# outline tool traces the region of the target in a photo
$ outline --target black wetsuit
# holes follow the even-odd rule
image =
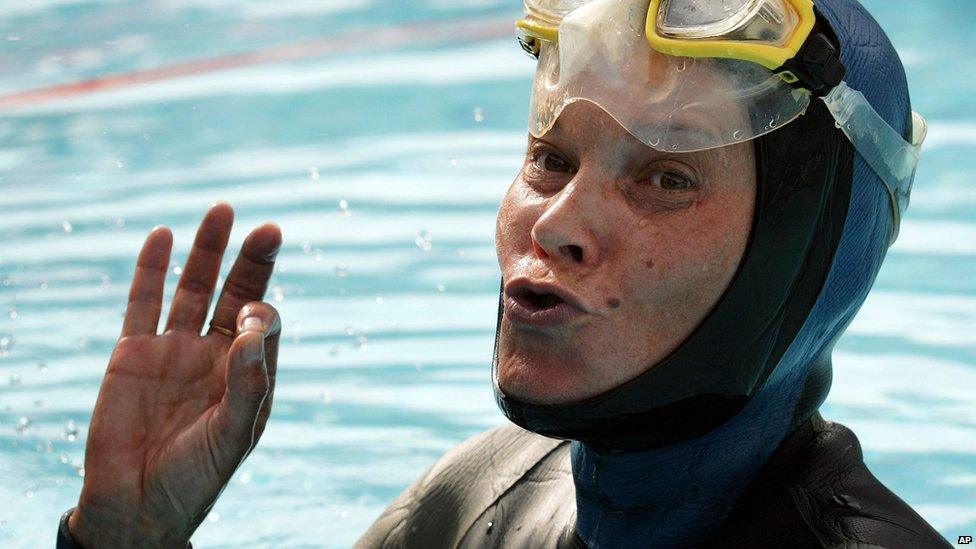
[[[506,547],[571,548],[586,547],[575,531],[575,503],[568,442],[545,438],[513,426],[503,426],[473,438],[445,456],[389,507],[357,544],[357,548],[401,548]],[[818,413],[785,440],[738,499],[726,521],[702,547],[769,548],[877,547],[915,549],[952,547],[911,508],[876,479],[864,464],[856,436],[843,425],[822,420]]]

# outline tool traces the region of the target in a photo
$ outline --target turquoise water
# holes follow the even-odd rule
[[[239,212],[232,247],[236,248],[249,228],[269,218],[281,224],[286,240],[268,298],[284,316],[284,341],[274,415],[258,450],[247,460],[193,540],[201,547],[349,546],[391,499],[446,450],[472,434],[505,421],[493,404],[488,377],[499,275],[493,248],[494,217],[499,199],[520,165],[532,65],[509,37],[415,43],[370,48],[383,28],[424,20],[481,21],[491,30],[520,11],[515,0],[279,0],[165,0],[145,1],[40,0],[0,3],[0,95],[80,80],[316,39],[346,35],[331,53],[163,79],[0,109],[0,496],[0,546],[50,546],[59,514],[74,504],[80,489],[85,430],[104,367],[118,332],[134,256],[145,233],[159,223],[174,228],[176,243],[170,293],[200,217],[213,200],[229,200]],[[874,473],[949,538],[976,533],[976,188],[970,180],[976,167],[975,58],[972,30],[976,4],[968,0],[893,3],[873,0],[866,2],[890,33],[908,68],[915,108],[929,118],[931,130],[909,215],[868,302],[838,347],[833,390],[823,413],[855,429]]]

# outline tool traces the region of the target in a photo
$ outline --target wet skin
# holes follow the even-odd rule
[[[505,310],[499,341],[498,385],[505,394],[530,403],[567,404],[601,394],[639,375],[672,352],[704,320],[734,278],[749,239],[756,192],[755,158],[752,144],[744,143],[698,153],[664,154],[642,144],[600,108],[588,102],[577,102],[564,109],[553,129],[539,139],[530,136],[523,167],[504,198],[499,212],[496,235],[497,255],[506,285]],[[561,291],[577,305],[547,315],[545,308],[554,300],[539,295]]]

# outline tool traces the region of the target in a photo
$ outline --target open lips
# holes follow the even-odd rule
[[[579,298],[571,293],[553,284],[533,282],[524,278],[512,280],[505,287],[505,311],[509,319],[517,324],[538,327],[554,327],[566,324],[573,320],[591,314]]]

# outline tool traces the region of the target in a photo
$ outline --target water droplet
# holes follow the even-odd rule
[[[742,136],[742,131],[740,130],[735,130],[732,134],[733,139],[738,140],[740,140]]]
[[[251,472],[247,471],[246,471],[241,474],[240,478],[240,482],[243,484],[247,484],[251,481],[252,477],[252,476]]]
[[[181,275],[183,271],[183,267],[179,265],[175,265],[172,270],[175,275]]]
[[[337,512],[336,513],[339,518],[344,518],[348,517],[348,512],[345,510],[337,510]]]
[[[474,120],[477,124],[483,122],[485,118],[484,111],[481,107],[476,107],[473,114]]]
[[[63,464],[67,464],[69,461],[67,454],[63,453],[61,453],[60,456],[60,462]]]
[[[120,228],[124,227],[126,222],[124,218],[116,218],[114,222],[116,227]]]
[[[25,497],[28,499],[32,499],[34,497],[35,493],[33,490],[27,490],[25,493]]]
[[[310,242],[306,241],[304,241],[301,246],[302,252],[307,255],[311,253],[312,249]]]
[[[320,177],[319,171],[317,167],[313,166],[309,168],[309,170],[310,178],[314,180],[318,180]]]
[[[111,284],[111,278],[107,275],[102,275],[101,280],[101,287],[104,288],[108,288]],[[218,283],[218,287],[220,285],[219,281]]]
[[[275,286],[272,290],[273,298],[275,302],[279,303],[284,300],[284,289],[280,286]]]
[[[210,522],[214,523],[219,521],[220,517],[219,513],[215,512],[211,512],[208,516],[207,520]]]
[[[41,281],[39,285],[39,289],[43,291],[48,289],[49,285],[46,281]]]
[[[333,397],[331,393],[330,392],[326,392],[322,394],[321,400],[323,404],[328,405],[332,403],[333,401]]]
[[[493,521],[489,521],[487,525],[486,534],[487,535],[491,535],[493,530],[493,525],[494,527]]]
[[[5,287],[10,286],[12,282],[10,278],[7,275],[0,280],[0,285],[4,286]]]
[[[64,428],[64,438],[70,442],[74,442],[77,438],[78,432],[78,428],[73,420],[68,420]]]
[[[432,248],[432,239],[430,235],[426,230],[422,230],[415,239],[415,243],[418,247],[424,251],[430,251]]]
[[[768,127],[772,129],[773,128],[775,128],[778,124],[778,119],[776,118],[774,118],[769,121]]]
[[[676,67],[676,72],[684,72],[687,68],[687,60],[683,58],[679,58],[678,63]]]
[[[348,276],[348,267],[344,264],[339,264],[335,266],[334,271],[335,276],[340,278],[344,278]]]
[[[117,160],[116,164],[117,168],[124,168],[125,165],[123,161],[121,160]]]
[[[73,230],[73,225],[68,221],[66,220],[62,222],[62,230],[66,233],[71,233]]]
[[[442,283],[440,284],[438,284],[436,288],[439,293],[444,293],[446,289],[445,285]]]
[[[29,418],[25,417],[20,417],[15,426],[15,429],[18,434],[22,434],[31,426],[31,422]]]
[[[81,337],[76,340],[76,344],[77,348],[82,349],[88,348],[87,347],[90,341],[85,337]]]
[[[459,160],[455,158],[451,158],[450,161],[450,165],[453,166],[458,166],[459,164]]]
[[[377,295],[375,298],[375,302],[378,304],[383,304],[384,302],[384,298],[381,296]]]
[[[4,336],[0,336],[0,356],[8,354],[13,346],[14,340],[12,336],[6,335]]]
[[[349,206],[348,202],[344,199],[338,201],[338,206],[340,213],[344,216],[350,216]]]
[[[368,338],[366,334],[361,333],[356,337],[355,348],[358,350],[363,350],[368,348]]]
[[[78,476],[84,478],[85,476],[85,471],[84,467],[78,467]]]
[[[9,310],[8,314],[10,319],[15,320],[18,318],[19,314],[16,308],[17,307],[11,307]]]
[[[314,257],[315,261],[319,261],[319,262],[323,260],[323,253],[320,249],[316,249],[315,251],[314,249]]]
[[[44,362],[40,362],[39,364],[38,362],[38,370],[42,373],[46,373],[48,369],[48,365]]]
[[[659,136],[655,136],[655,137],[651,139],[649,145],[652,147],[656,147],[660,144],[661,140]]]
[[[351,336],[355,334],[355,330],[352,326],[349,326],[345,327],[344,332],[346,335]]]
[[[9,375],[9,386],[14,387],[20,386],[22,383],[22,379],[20,375],[14,374]]]

